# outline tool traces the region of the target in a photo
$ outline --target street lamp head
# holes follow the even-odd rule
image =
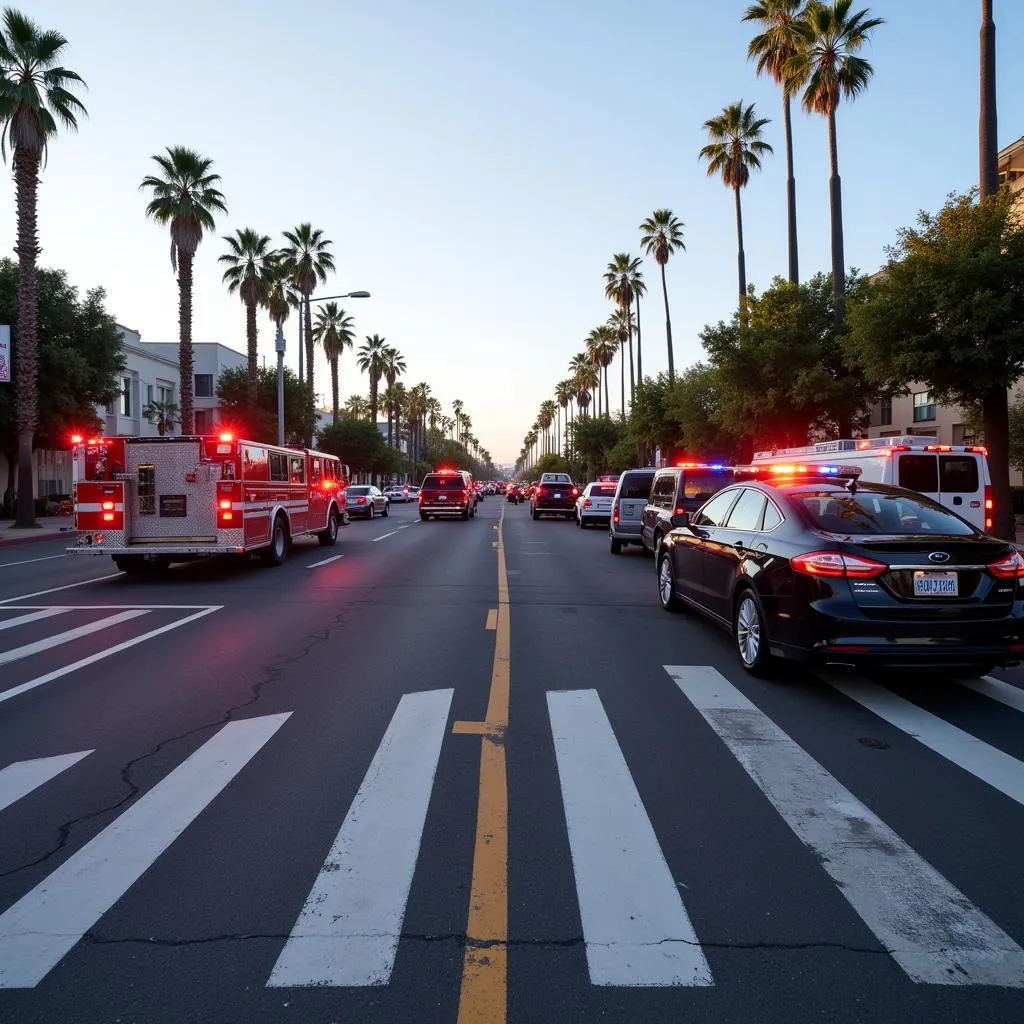
[[[368,291],[362,290],[350,292],[348,297],[355,298],[369,298],[370,294]]]

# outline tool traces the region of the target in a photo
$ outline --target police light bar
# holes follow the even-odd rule
[[[732,468],[724,464],[710,464],[699,462],[676,462],[673,468],[691,468],[708,469],[716,471],[723,471]]]
[[[861,467],[855,466],[816,464],[756,464],[736,467],[734,471],[737,476],[752,476],[764,478],[792,478],[799,477],[808,478],[819,477],[842,478],[858,478],[862,471]]]

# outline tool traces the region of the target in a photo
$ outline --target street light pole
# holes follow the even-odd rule
[[[275,346],[277,357],[277,409],[278,431],[278,445],[283,446],[285,442],[284,399],[284,359],[286,344],[282,326],[279,321],[276,331]]]
[[[335,299],[352,298],[370,298],[370,292],[363,290],[359,290],[339,295],[304,298],[300,297],[299,318],[299,375],[300,381],[304,381],[304,328],[303,303],[322,302]]]

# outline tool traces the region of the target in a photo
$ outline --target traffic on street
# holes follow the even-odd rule
[[[343,529],[335,550],[297,539],[285,563],[269,573],[251,560],[209,559],[174,567],[153,579],[64,553],[67,539],[0,550],[0,814],[0,1019],[23,1022],[234,1020],[483,1021],[507,1000],[508,1020],[792,1020],[797,1005],[804,1019],[1010,1021],[1022,1013],[1024,902],[1008,884],[1024,829],[1024,749],[1019,668],[972,679],[879,680],[853,671],[786,668],[764,681],[743,671],[728,633],[696,616],[665,615],[651,555],[635,545],[613,558],[601,530],[577,530],[558,516],[533,519],[528,505],[488,500],[472,518],[421,519],[413,506]]]

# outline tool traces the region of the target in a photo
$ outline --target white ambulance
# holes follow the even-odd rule
[[[990,531],[993,526],[993,508],[991,480],[984,446],[941,445],[936,437],[916,435],[865,439],[842,439],[805,446],[755,453],[753,463],[796,464],[835,463],[860,467],[861,479],[906,488],[925,495],[950,509],[980,529]]]

